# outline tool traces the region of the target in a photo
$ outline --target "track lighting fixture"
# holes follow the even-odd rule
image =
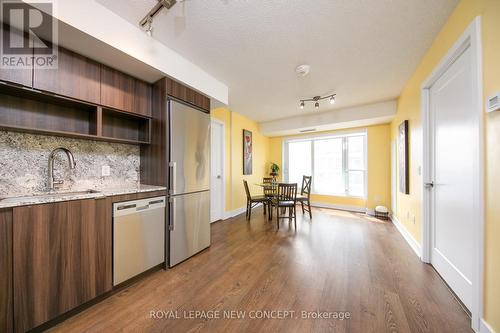
[[[330,94],[332,95],[322,96],[316,96],[312,98],[299,100],[301,101],[299,105],[301,109],[304,109],[305,107],[305,102],[315,102],[314,106],[315,106],[316,109],[319,109],[320,106],[319,101],[326,99],[329,99],[330,104],[334,104],[336,101],[336,94]]]
[[[157,14],[164,8],[169,9],[175,5],[177,1],[175,0],[158,0],[158,2],[149,12],[138,24],[142,27],[146,27],[146,32],[148,36],[152,36],[152,23],[153,17]]]

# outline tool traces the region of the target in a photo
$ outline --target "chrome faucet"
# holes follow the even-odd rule
[[[56,153],[60,151],[64,152],[67,156],[69,161],[69,165],[70,169],[74,169],[76,167],[76,163],[74,159],[74,157],[71,151],[65,148],[60,147],[62,148],[57,148],[53,150],[49,156],[48,165],[48,186],[50,190],[54,190],[55,189],[55,185],[61,185],[65,182],[62,180],[55,180],[54,177],[54,161]]]

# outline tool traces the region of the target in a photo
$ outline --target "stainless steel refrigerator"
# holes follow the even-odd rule
[[[171,267],[179,263],[210,246],[210,115],[175,100],[170,100],[168,108],[169,116],[169,140],[170,144],[169,155],[169,236],[169,266]]]

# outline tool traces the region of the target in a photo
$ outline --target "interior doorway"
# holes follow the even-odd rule
[[[224,183],[225,181],[224,172],[225,150],[224,133],[225,127],[223,122],[213,119],[212,118],[211,125],[211,183],[210,187],[211,191],[211,223],[223,219],[224,215],[225,189]]]
[[[484,224],[483,173],[482,84],[481,71],[480,18],[477,18],[456,43],[424,84],[422,89],[423,103],[423,117],[424,157],[423,172],[424,188],[423,192],[424,212],[422,260],[432,265],[472,314],[472,328],[478,329],[481,316],[482,292]]]

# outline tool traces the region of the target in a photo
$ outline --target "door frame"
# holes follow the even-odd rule
[[[396,216],[397,214],[398,206],[397,193],[398,189],[397,182],[397,144],[396,140],[392,141],[391,142],[391,208],[390,206],[392,216]]]
[[[474,269],[475,274],[471,277],[474,299],[470,310],[472,315],[471,326],[475,331],[479,331],[483,312],[483,286],[484,264],[484,227],[485,223],[484,174],[484,125],[483,102],[482,56],[481,31],[481,17],[477,16],[467,28],[421,86],[422,99],[421,104],[423,135],[423,161],[422,190],[422,214],[423,218],[422,231],[422,248],[421,261],[430,263],[432,231],[431,205],[432,196],[430,190],[425,188],[424,183],[432,181],[431,176],[431,164],[432,160],[431,153],[430,101],[430,90],[433,85],[463,53],[467,48],[471,48],[471,57],[473,74],[475,78],[474,91],[476,110],[475,138],[478,149],[474,158],[474,209],[477,213],[478,224],[474,237],[476,243]]]
[[[222,129],[221,145],[222,145],[221,149],[222,161],[221,174],[222,180],[221,203],[221,220],[224,220],[226,217],[225,211],[226,183],[225,171],[226,155],[225,147],[226,143],[225,136],[225,123],[217,119],[213,118],[211,118],[211,125],[214,123],[221,125]],[[210,178],[212,175],[210,170],[210,172]]]

